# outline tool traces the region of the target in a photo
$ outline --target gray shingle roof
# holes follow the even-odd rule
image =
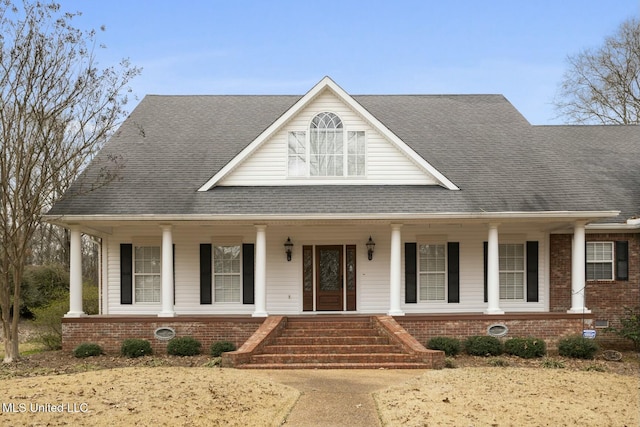
[[[339,214],[478,212],[520,212],[622,210],[620,221],[640,213],[640,128],[632,126],[531,126],[505,98],[499,95],[456,95],[444,96],[416,95],[368,95],[352,97],[462,190],[456,191],[427,186],[346,186],[216,187],[205,193],[196,190],[301,98],[301,96],[146,96],[71,189],[50,211],[49,215],[106,215],[173,214],[177,215],[238,214]],[[121,156],[117,180],[93,191],[84,191],[102,175],[112,156]]]

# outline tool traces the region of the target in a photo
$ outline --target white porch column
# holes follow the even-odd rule
[[[174,282],[173,259],[173,250],[172,227],[171,225],[161,225],[162,233],[162,265],[161,288],[161,295],[162,307],[161,311],[158,315],[158,317],[171,317],[175,316],[173,301],[174,297]]]
[[[487,314],[504,314],[499,305],[500,298],[499,291],[499,247],[498,224],[489,224],[488,241],[487,264],[487,296],[488,306],[484,313]]]
[[[402,311],[400,306],[401,298],[402,267],[401,262],[402,257],[401,236],[401,230],[402,224],[391,224],[390,266],[390,306],[388,315],[393,316],[402,316],[406,313]]]
[[[578,222],[574,224],[574,233],[572,247],[571,292],[571,307],[568,313],[591,313],[585,306],[585,285],[586,281],[585,274],[585,222]]]
[[[72,226],[70,229],[70,310],[64,317],[81,317],[87,315],[83,312],[82,301],[83,303],[82,286],[82,261],[81,238],[81,232],[78,226]]]
[[[255,266],[255,275],[254,279],[255,291],[254,312],[252,313],[252,317],[267,317],[268,315],[266,308],[266,229],[267,225],[256,225]]]

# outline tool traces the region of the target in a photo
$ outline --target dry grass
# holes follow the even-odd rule
[[[401,385],[374,394],[384,426],[578,426],[636,426],[640,424],[639,377],[590,371],[496,367],[474,367],[463,369],[432,371]]]

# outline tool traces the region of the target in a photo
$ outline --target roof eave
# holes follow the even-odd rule
[[[175,214],[105,215],[61,215],[55,216],[45,215],[44,219],[49,222],[68,225],[87,222],[110,221],[149,221],[162,222],[185,221],[250,221],[257,222],[307,220],[329,220],[333,221],[348,220],[373,220],[400,221],[431,220],[435,221],[450,220],[465,220],[489,222],[552,221],[556,220],[589,222],[618,216],[620,211],[544,211],[542,212],[453,212],[431,213],[353,213],[349,214],[339,213],[277,214]],[[591,224],[589,228],[600,228],[608,224]],[[625,224],[629,227],[640,228],[640,224]],[[619,227],[623,224],[611,224]]]

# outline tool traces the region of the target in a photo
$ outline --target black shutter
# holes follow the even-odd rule
[[[488,302],[488,242],[484,241],[486,242],[483,242],[483,248],[484,268],[484,302]]]
[[[200,244],[200,304],[212,304],[212,244]]]
[[[447,247],[448,292],[448,303],[460,303],[459,278],[459,242],[448,242]]]
[[[254,283],[255,272],[254,265],[254,244],[242,244],[242,261],[243,263],[242,268],[243,280],[242,278],[243,286],[243,304],[254,304],[254,296],[255,292]]]
[[[538,241],[526,241],[526,254],[527,274],[526,278],[527,292],[527,302],[538,302],[539,300],[538,293],[539,295],[538,266]]]
[[[628,241],[615,241],[616,275],[616,280],[623,281],[628,281]]]
[[[120,304],[132,304],[133,294],[133,264],[132,266],[133,258],[133,248],[132,244],[120,244],[120,283]]]
[[[405,243],[405,303],[417,303],[417,243]]]

